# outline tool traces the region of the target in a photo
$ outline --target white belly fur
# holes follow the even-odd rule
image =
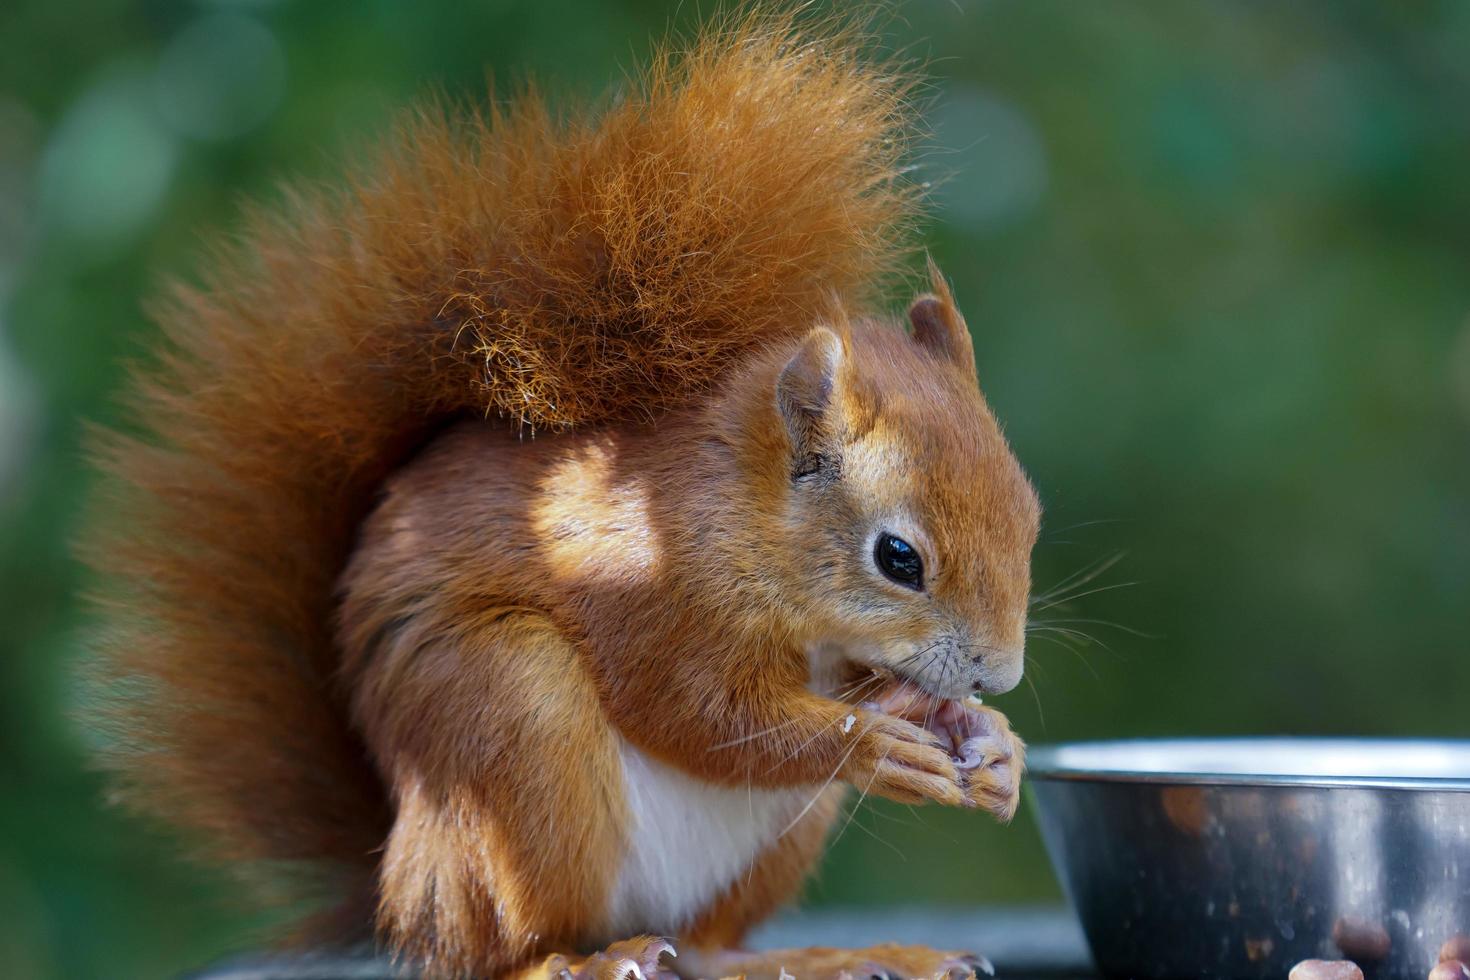
[[[729,787],[710,784],[670,767],[623,742],[621,756],[629,823],[628,844],[608,907],[608,930],[620,939],[637,933],[672,934],[688,924],[729,886],[748,870],[757,855],[781,834],[819,790],[814,786],[773,790]]]

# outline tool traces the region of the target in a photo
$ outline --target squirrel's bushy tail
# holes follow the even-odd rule
[[[537,430],[653,416],[715,381],[731,361],[756,346],[803,332],[833,297],[856,305],[902,261],[916,194],[902,177],[908,79],[864,58],[854,31],[802,28],[791,15],[747,14],[727,19],[677,53],[670,49],[599,114],[559,119],[534,95],[483,112],[435,108],[418,113],[343,192],[295,191],[279,209],[252,214],[244,235],[211,258],[200,286],[175,288],[158,315],[166,338],[156,364],[135,376],[128,400],[133,429],[101,434],[95,451],[106,479],[82,550],[100,577],[100,716],[119,793],[129,804],[194,832],[210,857],[243,864],[297,862],[370,873],[390,809],[334,687],[334,587],[357,526],[384,476],[449,416],[497,415]]]

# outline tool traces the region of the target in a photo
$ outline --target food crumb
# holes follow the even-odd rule
[[[1309,959],[1297,963],[1289,973],[1288,980],[1363,980],[1363,973],[1356,963],[1348,960],[1329,960]]]
[[[855,714],[848,714],[844,720],[842,726],[842,730],[844,734],[849,733],[857,720]]]

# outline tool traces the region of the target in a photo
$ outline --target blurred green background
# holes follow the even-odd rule
[[[1042,633],[1032,644],[1031,684],[1000,700],[1029,741],[1177,733],[1470,734],[1470,666],[1470,3],[1445,2],[925,2],[894,3],[888,41],[932,62],[936,220],[929,237],[974,326],[982,381],[1049,508],[1036,568],[1040,591],[1114,558],[1073,601],[1043,612],[1097,638]],[[0,7],[0,868],[0,971],[7,977],[162,977],[252,942],[255,923],[220,877],[178,861],[167,838],[105,809],[101,782],[85,768],[87,737],[72,720],[81,577],[66,548],[88,481],[77,450],[85,419],[108,419],[123,364],[151,341],[141,302],[163,277],[190,271],[202,238],[229,223],[241,196],[269,194],[284,174],[329,175],[405,101],[434,84],[465,95],[531,74],[568,93],[595,94],[635,63],[668,23],[693,24],[697,4],[547,0],[184,3],[161,0],[11,0]],[[866,806],[844,831],[810,897],[821,903],[1016,903],[1060,900],[1028,814],[1006,829],[969,814]]]

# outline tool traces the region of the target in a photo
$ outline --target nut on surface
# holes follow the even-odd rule
[[[1381,924],[1365,919],[1348,916],[1342,916],[1333,923],[1332,940],[1346,956],[1354,960],[1382,961],[1388,954],[1392,945],[1389,934]]]
[[[1456,959],[1450,959],[1439,962],[1429,973],[1428,980],[1470,980],[1470,965],[1463,961]]]
[[[1288,980],[1363,980],[1363,974],[1360,968],[1350,960],[1319,960],[1313,959],[1299,962],[1290,971]]]

